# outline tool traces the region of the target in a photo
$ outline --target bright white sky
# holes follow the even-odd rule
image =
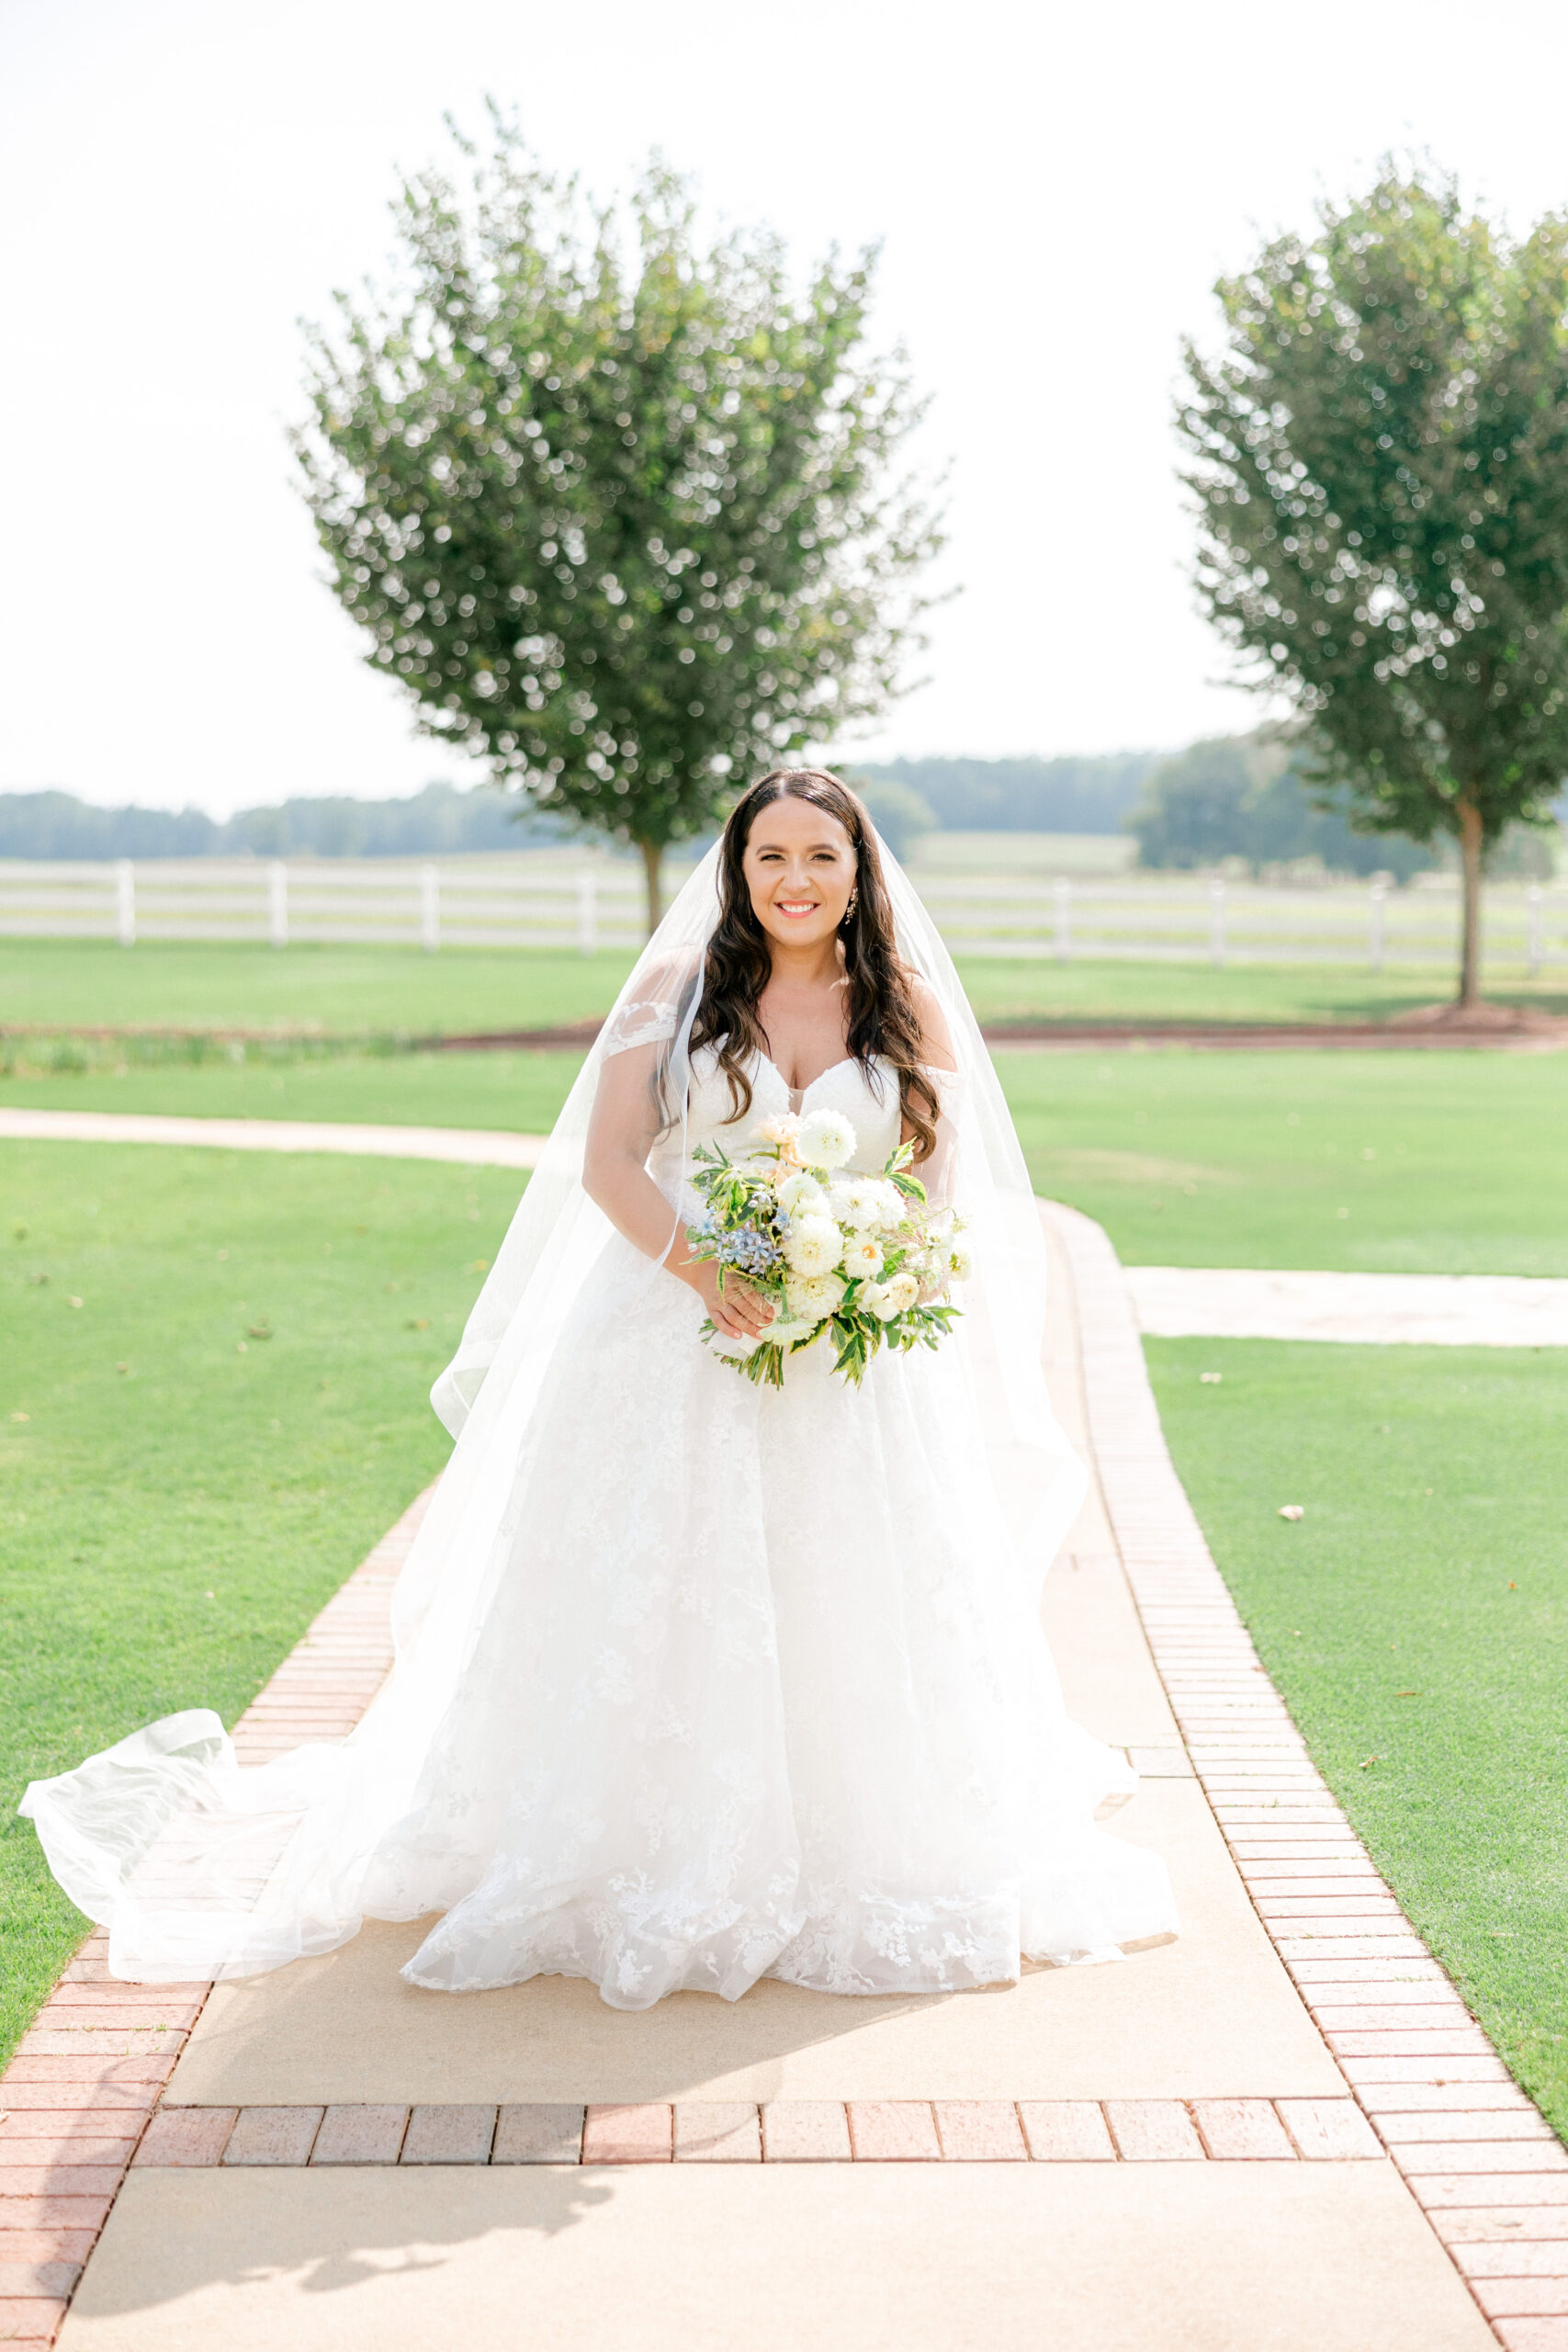
[[[296,792],[402,793],[453,769],[451,755],[416,737],[396,691],[361,665],[355,634],[327,594],[282,436],[301,404],[299,320],[386,260],[394,170],[445,157],[444,110],[478,130],[484,91],[517,107],[543,159],[612,194],[654,144],[697,178],[711,217],[773,223],[803,265],[828,244],[885,240],[880,336],[903,339],[934,404],[923,460],[951,459],[949,578],[964,593],[936,616],[925,684],[862,752],[1056,753],[1168,744],[1254,722],[1193,604],[1169,416],[1180,334],[1213,335],[1212,281],[1280,226],[1308,223],[1315,197],[1356,185],[1385,149],[1425,149],[1517,227],[1568,198],[1562,113],[1568,14],[1545,0],[1320,0],[1311,10],[1227,0],[1085,7],[1080,0],[276,0],[243,9],[208,0],[0,0],[0,195],[8,354],[0,386],[8,553],[0,584],[0,790],[59,785],[93,799],[229,808]]]

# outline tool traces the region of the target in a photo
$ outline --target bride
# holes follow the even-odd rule
[[[797,768],[753,785],[644,953],[577,1081],[434,1403],[457,1441],[394,1598],[397,1668],[351,1739],[242,1770],[216,1714],[198,1708],[155,1724],[24,1798],[61,1884],[110,1935],[110,1973],[147,1982],[250,1974],[345,1942],[365,1918],[433,1920],[402,1973],[417,1985],[458,1992],[555,1973],[590,1977],[613,2007],[640,2009],[678,1988],[739,1997],[763,1974],[829,1993],[944,1992],[1016,1979],[1024,1960],[1099,1961],[1177,1926],[1163,1861],[1095,1825],[1096,1807],[1134,1785],[1125,1764],[1067,1720],[1038,1615],[1039,1583],[1080,1500],[1084,1476],[1052,1419],[1042,1374],[1043,1242],[1016,1136],[950,958],[854,794],[827,772]],[[858,1139],[852,1168],[879,1170],[902,1138],[931,1196],[963,1211],[975,1265],[951,1339],[933,1351],[876,1355],[858,1390],[835,1374],[825,1340],[788,1358],[782,1389],[751,1383],[698,1336],[705,1314],[733,1351],[764,1332],[773,1309],[757,1291],[687,1254],[693,1152],[706,1142],[738,1153],[761,1120],[809,1107],[840,1112]]]

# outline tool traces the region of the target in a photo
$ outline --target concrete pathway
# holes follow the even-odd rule
[[[423,1159],[530,1170],[537,1164],[546,1138],[499,1131],[235,1118],[177,1116],[0,1107],[0,1139],[155,1144],[290,1154],[321,1153]]]
[[[1398,1908],[1310,1763],[1224,1590],[1164,1448],[1121,1269],[1100,1229],[1069,1210],[1045,1211],[1056,1277],[1047,1355],[1055,1396],[1098,1476],[1045,1596],[1046,1621],[1075,1713],[1133,1755],[1146,1777],[1114,1828],[1167,1854],[1183,1910],[1184,1934],[1103,1969],[1032,1969],[1018,1986],[949,1997],[840,1999],[765,1983],[736,2005],[682,1994],[639,2016],[607,2010],[585,1986],[561,1978],[462,1998],[417,1992],[395,1973],[422,1927],[373,1925],[345,1950],[248,1984],[141,1990],[106,1981],[99,1938],[85,1945],[0,2086],[0,2255],[3,2328],[41,2351],[63,2316],[61,2352],[394,2352],[517,2339],[535,2352],[1486,2352],[1568,2348],[1568,2154],[1515,2085]],[[341,1592],[236,1731],[248,1757],[348,1727],[387,1665],[386,1594],[419,1505]]]
[[[1568,1346],[1568,1280],[1478,1275],[1459,1276],[1134,1266],[1123,1270],[1140,1329],[1159,1336],[1253,1337],[1304,1340],[1514,1347]]]

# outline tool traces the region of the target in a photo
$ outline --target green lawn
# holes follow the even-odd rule
[[[293,1031],[323,1035],[447,1035],[547,1027],[603,1015],[632,967],[630,955],[607,952],[592,956],[561,951],[450,948],[430,956],[413,947],[299,945],[277,951],[263,944],[145,943],[126,951],[111,941],[0,940],[0,1022],[10,1028],[29,1023]]]
[[[1373,1050],[1043,1052],[1016,1048],[997,1057],[1038,1190],[1074,1204],[1104,1224],[1127,1262],[1568,1274],[1568,1054]],[[349,1057],[268,1066],[170,1066],[0,1083],[0,1103],[540,1130],[552,1121],[578,1065],[576,1056],[488,1051]]]
[[[1186,1340],[1145,1343],[1165,1430],[1219,1565],[1269,1671],[1321,1769],[1405,1908],[1527,2089],[1568,2137],[1568,1351],[1311,1345]],[[1286,1501],[1305,1506],[1299,1524],[1277,1517]]]
[[[1568,1276],[1568,1055],[1357,1050],[1206,1053],[1165,1049],[1146,1054],[1000,1054],[997,1059],[1038,1190],[1073,1204],[1105,1225],[1125,1262]]]
[[[107,940],[0,940],[0,1024],[274,1030],[328,1035],[429,1035],[547,1027],[605,1012],[631,965],[629,955],[607,952],[590,958],[563,951],[450,948],[427,956],[416,948],[150,942],[127,950]],[[1438,969],[1373,975],[1354,966],[1210,966],[1205,964],[961,958],[966,986],[981,1019],[1005,1023],[1049,1019],[1243,1023],[1378,1019],[1450,994],[1449,976]],[[1510,982],[1498,995],[1568,1012],[1568,992],[1555,984]]]
[[[518,1195],[515,1175],[428,1164],[8,1143],[0,1146],[6,1217],[0,1230],[0,2064],[81,1932],[82,1921],[45,1872],[33,1831],[13,1810],[27,1780],[68,1767],[158,1714],[207,1703],[232,1722],[337,1586],[444,1461],[448,1444],[426,1401]]]
[[[0,1080],[0,1105],[151,1113],[166,1115],[243,1117],[469,1127],[537,1133],[551,1126],[582,1060],[577,1053],[489,1048],[472,1052],[452,1050],[227,1065],[220,1061],[127,1068],[115,1071]]]
[[[1374,973],[1354,966],[1269,965],[1212,967],[1205,963],[1103,960],[1060,963],[958,956],[963,981],[979,1020],[995,1026],[1050,1020],[1147,1023],[1156,1031],[1161,1023],[1251,1024],[1383,1021],[1400,1012],[1448,1000],[1454,991],[1450,974],[1438,967]],[[1568,1013],[1568,993],[1562,982],[1525,981],[1513,975],[1487,985],[1496,1001]]]

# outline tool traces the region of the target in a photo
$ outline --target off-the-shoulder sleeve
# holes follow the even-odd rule
[[[602,1055],[614,1055],[636,1047],[669,1042],[678,1035],[700,978],[700,967],[694,965],[672,963],[663,968],[648,971],[637,994],[618,1004],[601,1034],[599,1043]]]
[[[633,1047],[668,1040],[675,1035],[680,1021],[680,1004],[672,996],[631,1000],[619,1007],[601,1034],[600,1046],[605,1055],[620,1053]]]

